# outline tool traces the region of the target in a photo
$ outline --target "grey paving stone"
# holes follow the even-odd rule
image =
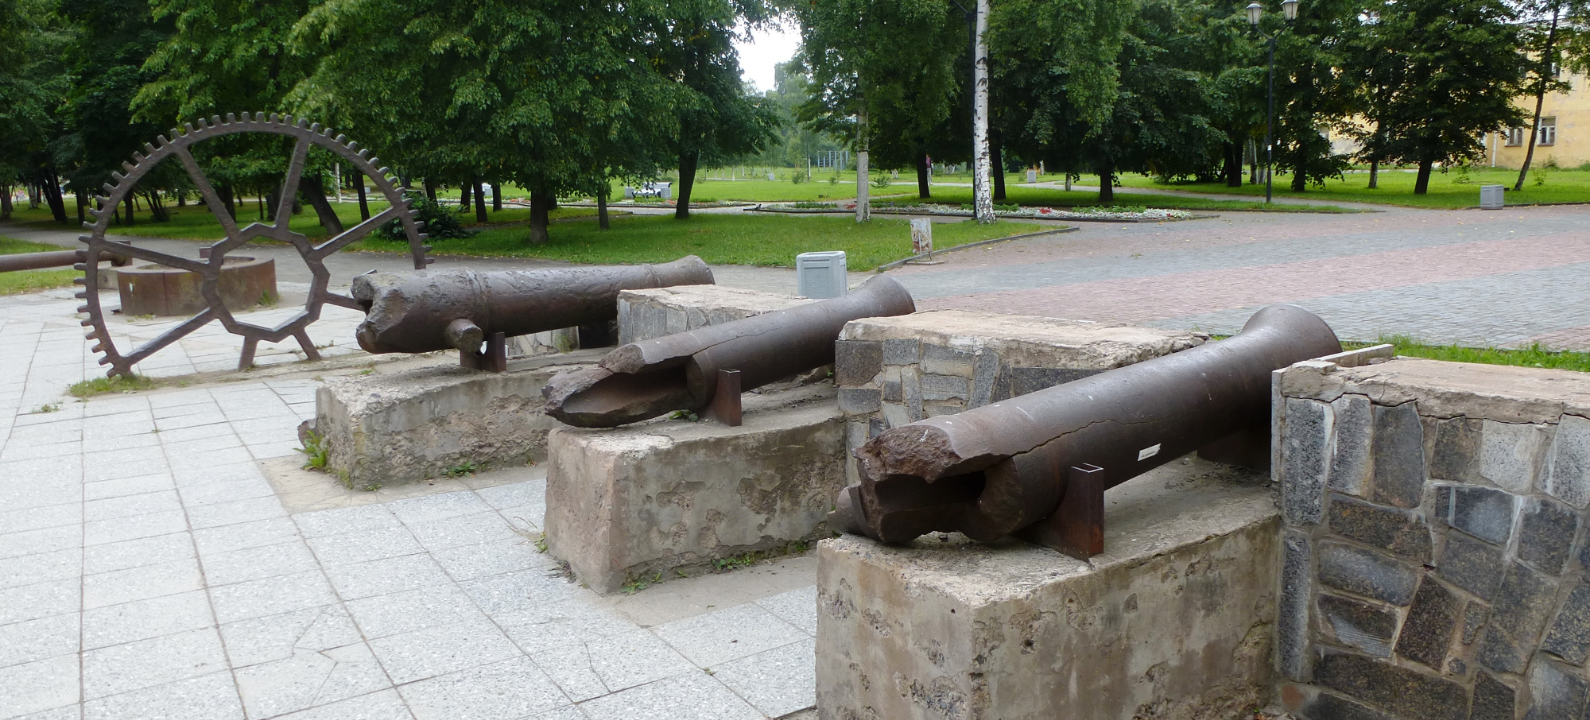
[[[1590,503],[1590,420],[1574,415],[1563,415],[1559,421],[1551,449],[1550,467],[1543,487],[1547,493],[1582,510]]]
[[[389,689],[282,716],[281,720],[413,720],[413,717],[396,690]]]
[[[1422,497],[1426,471],[1422,425],[1418,417],[1416,403],[1411,401],[1392,407],[1376,405],[1373,409],[1374,426],[1372,447],[1374,482],[1370,499],[1378,503],[1410,509],[1418,505]]]
[[[1545,720],[1549,718],[1572,718],[1580,716],[1586,704],[1586,699],[1590,694],[1590,685],[1576,672],[1549,660],[1543,660],[1532,663],[1528,677],[1530,691],[1530,706],[1527,716],[1533,720]]]
[[[220,672],[88,701],[84,706],[84,720],[242,720],[244,714],[230,673]]]
[[[35,554],[77,549],[82,547],[82,528],[78,525],[62,526],[0,535],[0,560]]]
[[[1411,601],[1417,584],[1418,576],[1411,567],[1388,557],[1344,544],[1321,542],[1319,546],[1318,569],[1317,574],[1320,582],[1326,585],[1398,606],[1405,606]]]
[[[816,585],[789,591],[758,600],[756,604],[767,610],[780,619],[812,635],[816,634],[817,598]]]
[[[1332,494],[1327,513],[1327,521],[1331,530],[1338,534],[1423,563],[1430,558],[1431,546],[1430,532],[1420,516],[1403,510],[1378,506],[1343,495]]]
[[[808,639],[713,667],[714,677],[767,716],[777,718],[815,705],[815,640]]]
[[[482,610],[494,616],[523,612],[546,612],[549,607],[567,607],[594,606],[594,595],[559,575],[526,572],[485,577],[458,584]]]
[[[159,512],[179,511],[183,508],[175,489],[166,489],[140,494],[128,495],[84,502],[83,519],[89,521],[105,520]]]
[[[1328,473],[1328,486],[1335,491],[1364,498],[1368,493],[1372,465],[1370,452],[1372,439],[1373,418],[1370,400],[1364,395],[1349,394],[1332,401],[1334,420],[1334,434]]]
[[[210,554],[204,557],[202,563],[208,584],[213,587],[314,570],[318,567],[315,558],[301,541],[290,541],[277,544]]]
[[[531,658],[577,702],[594,696],[589,688],[589,679],[593,674],[603,690],[594,694],[614,692],[682,674],[701,671],[667,644],[649,631],[633,630],[548,649],[531,654]]]
[[[343,600],[349,600],[393,593],[423,587],[445,584],[453,582],[428,554],[417,554],[345,565],[327,566],[324,571]]]
[[[77,577],[68,577],[60,579],[16,587],[0,588],[0,625],[30,620],[81,610],[81,579]]]
[[[518,656],[520,652],[495,625],[478,621],[430,628],[368,641],[393,683],[398,685]]]
[[[1463,609],[1463,601],[1433,578],[1425,577],[1420,584],[1398,638],[1396,652],[1399,657],[1417,662],[1438,671],[1444,670],[1449,647]]]
[[[91,546],[187,531],[188,527],[186,513],[180,510],[174,510],[143,515],[88,522],[84,526],[84,542],[86,546]]]
[[[1516,499],[1514,495],[1490,488],[1457,486],[1450,488],[1449,505],[1437,509],[1451,526],[1492,543],[1506,544],[1511,536],[1516,508]]]
[[[262,498],[273,495],[274,490],[262,476],[253,478],[224,480],[211,478],[204,482],[184,485],[180,491],[183,504],[189,507],[206,506],[242,500]]]
[[[1330,405],[1315,401],[1290,398],[1286,402],[1286,431],[1281,443],[1281,462],[1285,480],[1282,484],[1282,510],[1287,522],[1293,526],[1316,524],[1323,518],[1323,495],[1326,481],[1327,453],[1332,421]]]
[[[18,720],[81,720],[83,716],[81,706],[77,705],[63,707],[23,716]]]
[[[386,505],[405,525],[488,511],[492,508],[471,491],[459,491],[394,501]]]
[[[286,518],[286,513],[278,499],[272,495],[270,496],[204,505],[188,506],[187,511],[190,525],[195,529],[212,528],[275,518]]]
[[[210,590],[212,603],[218,622],[223,624],[334,604],[339,600],[319,570],[218,587]]]
[[[1487,600],[1493,600],[1504,571],[1501,549],[1457,532],[1448,533],[1447,543],[1437,561],[1438,575],[1455,585]]]
[[[701,667],[710,667],[802,640],[809,636],[803,631],[782,621],[758,605],[748,604],[722,609],[654,627],[654,632],[692,662]]]
[[[1590,653],[1590,582],[1581,580],[1567,596],[1542,643],[1542,649],[1557,655],[1577,665],[1584,665]]]
[[[268,519],[215,528],[195,530],[192,535],[199,554],[204,555],[275,544],[299,537],[298,527],[288,517],[277,517]]]
[[[463,545],[470,545],[493,541],[507,543],[526,539],[514,532],[513,527],[495,510],[488,509],[484,512],[457,516],[436,520],[411,523],[407,526],[421,545],[433,552],[441,549]]]
[[[367,638],[376,638],[411,632],[432,627],[469,622],[484,622],[486,618],[461,589],[451,585],[439,585],[402,592],[348,601],[345,606]]]
[[[315,651],[299,651],[289,658],[250,666],[235,671],[238,692],[250,717],[271,717],[370,693],[390,687],[388,680],[368,647],[360,642],[346,646]]]
[[[1392,649],[1391,641],[1395,637],[1399,618],[1395,610],[1374,605],[1354,599],[1322,593],[1317,598],[1322,628],[1339,643],[1377,657],[1389,657]]]
[[[1519,559],[1549,574],[1559,574],[1566,562],[1571,544],[1578,531],[1579,523],[1578,515],[1567,506],[1544,498],[1532,497],[1525,500],[1519,523],[1519,541],[1517,550]]]
[[[1473,694],[1473,701],[1470,720],[1514,720],[1516,716],[1514,689],[1499,681],[1488,673],[1480,672],[1477,676]]]
[[[1483,420],[1474,418],[1461,417],[1438,420],[1435,425],[1435,434],[1429,465],[1430,478],[1463,483],[1472,483],[1480,480],[1480,458],[1483,428]]]
[[[291,658],[299,651],[316,651],[345,646],[361,641],[359,630],[340,605],[327,605],[225,624],[219,628],[233,667],[238,668]]]
[[[1550,442],[1550,435],[1544,427],[1530,424],[1504,423],[1486,419],[1483,423],[1483,432],[1480,456],[1480,475],[1500,487],[1514,493],[1528,493],[1534,487],[1536,476]]]
[[[381,503],[361,506],[295,514],[293,520],[306,538],[316,538],[347,533],[371,531],[395,527],[400,524],[396,516]]]
[[[551,680],[527,658],[519,657],[428,679],[400,687],[399,691],[418,720],[492,720],[498,718],[520,718],[537,715],[572,703]]]
[[[192,538],[184,532],[86,547],[84,551],[84,573],[96,574],[194,558],[196,554]]]
[[[1362,656],[1325,650],[1320,660],[1316,673],[1317,682],[1352,697],[1389,710],[1409,720],[1465,720],[1469,702],[1468,692],[1458,684]]]
[[[82,654],[83,674],[83,690],[85,699],[93,699],[160,685],[227,669],[227,660],[215,628],[207,628],[130,643],[87,651]]]
[[[491,506],[499,510],[539,504],[544,506],[546,489],[546,482],[544,476],[527,481],[479,489],[475,493]]]
[[[83,578],[83,607],[89,609],[203,589],[204,578],[196,559],[187,558],[158,564],[85,576]]]
[[[68,654],[37,662],[0,668],[0,707],[9,716],[20,716],[74,704],[80,701],[80,668],[78,655]]]
[[[624,718],[628,720],[678,720],[683,717],[693,720],[763,720],[764,716],[716,680],[702,672],[697,671],[620,692],[583,703],[580,708],[591,718]],[[681,716],[681,708],[688,708],[689,715]]]
[[[80,649],[81,627],[80,614],[69,613],[0,626],[0,668],[45,660],[52,657],[77,653]]]
[[[214,621],[207,594],[201,590],[187,592],[86,610],[83,614],[82,627],[82,638],[84,649],[93,649],[214,626]]]
[[[510,572],[530,570],[551,570],[555,565],[537,550],[530,540],[517,535],[511,540],[500,540],[435,550],[432,554],[433,559],[456,581],[465,581]]]
[[[57,527],[69,526],[74,527],[82,524],[82,505],[76,501],[66,503],[9,511],[0,513],[0,526],[11,532],[22,532]]]
[[[308,540],[308,544],[320,562],[326,566],[356,563],[422,553],[424,550],[407,527],[397,524],[394,517],[394,526],[374,529],[356,531],[342,534],[318,536]]]

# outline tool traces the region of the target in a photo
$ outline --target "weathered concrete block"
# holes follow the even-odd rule
[[[1494,625],[1490,625],[1485,630],[1478,649],[1476,659],[1484,667],[1499,673],[1522,673],[1526,669],[1528,660],[1528,649],[1518,640]]]
[[[970,382],[968,378],[954,376],[931,374],[924,374],[921,378],[921,389],[923,402],[934,401],[957,400],[965,401],[970,393]]]
[[[974,544],[959,536],[931,534],[901,548],[850,536],[822,542],[818,553],[817,712],[824,718],[1080,720],[1129,718],[1145,707],[1166,718],[1230,718],[1266,702],[1271,674],[1270,647],[1279,556],[1278,519],[1263,489],[1220,478],[1195,479],[1194,473],[1217,472],[1210,463],[1171,464],[1110,491],[1104,553],[1088,563],[1014,540],[993,544]]]
[[[1488,673],[1480,672],[1475,685],[1470,720],[1515,720],[1516,716],[1515,690],[1499,681]]]
[[[1081,379],[1102,372],[1102,370],[1090,369],[1025,367],[1012,367],[1010,371],[1010,397],[1018,396]],[[996,397],[996,401],[1004,398]]]
[[[1430,532],[1420,515],[1406,511],[1378,506],[1345,496],[1333,495],[1330,499],[1327,522],[1332,532],[1420,562],[1428,561],[1431,550]]]
[[[883,346],[883,361],[885,365],[914,365],[920,363],[921,359],[920,341],[915,338],[887,338],[882,340]]]
[[[974,370],[974,352],[931,342],[924,342],[921,364],[923,373],[939,375],[951,375],[966,378],[972,377]]]
[[[1493,605],[1492,626],[1506,631],[1515,638],[1532,640],[1538,637],[1553,608],[1557,585],[1554,580],[1521,564],[1513,563],[1508,567]]]
[[[858,386],[870,383],[883,370],[883,356],[882,343],[875,341],[854,341],[843,340],[835,342],[835,385],[846,386]]]
[[[1323,516],[1323,498],[1326,482],[1327,456],[1332,428],[1332,412],[1329,404],[1311,400],[1287,399],[1285,411],[1285,431],[1281,440],[1281,455],[1284,475],[1288,480],[1282,487],[1282,502],[1283,514],[1290,525],[1318,524]]]
[[[1344,597],[1322,593],[1318,597],[1321,630],[1325,638],[1377,657],[1389,657],[1392,650],[1391,643],[1396,634],[1399,617],[1395,610]]]
[[[714,285],[693,285],[662,288],[621,291],[618,300],[619,345],[655,338],[809,303],[810,299]]]
[[[1332,490],[1359,497],[1367,496],[1372,466],[1371,450],[1373,421],[1372,407],[1369,399],[1362,395],[1348,394],[1331,402],[1334,421],[1334,437],[1331,453],[1328,483]]]
[[[1590,505],[1590,421],[1580,416],[1564,414],[1561,418],[1553,444],[1550,470],[1544,485],[1547,493],[1580,509]]]
[[[546,524],[547,546],[552,555],[567,562],[577,578],[599,592],[612,592],[634,577],[670,577],[675,569],[706,565],[713,560],[756,550],[780,548],[791,542],[827,536],[825,517],[838,490],[845,484],[845,428],[830,387],[814,386],[770,394],[747,393],[743,425],[731,428],[709,422],[654,421],[606,431],[560,427],[549,436]]]
[[[967,407],[972,408],[983,406],[996,401],[995,392],[1001,372],[1001,362],[997,353],[985,349],[976,353],[974,364],[974,375]]]
[[[1530,690],[1530,706],[1527,717],[1543,720],[1547,718],[1575,718],[1581,716],[1585,707],[1587,698],[1590,694],[1590,686],[1578,672],[1543,658],[1532,665],[1528,678]]]
[[[1374,426],[1372,447],[1374,479],[1371,499],[1378,503],[1407,508],[1416,507],[1422,498],[1425,479],[1424,448],[1422,426],[1415,401],[1389,407],[1376,405],[1373,410]]]
[[[1439,672],[1445,668],[1448,651],[1463,608],[1463,601],[1433,578],[1427,578],[1421,583],[1397,641],[1396,652],[1399,657],[1420,663]]]
[[[1445,546],[1437,563],[1437,571],[1440,576],[1457,586],[1487,600],[1493,600],[1504,571],[1501,549],[1459,533],[1449,533]]]
[[[1410,566],[1379,554],[1341,543],[1322,543],[1318,545],[1318,577],[1323,584],[1397,606],[1406,606],[1411,600],[1418,582],[1418,576]]]
[[[1537,425],[1500,422],[1488,419],[1483,422],[1483,430],[1480,457],[1480,475],[1499,487],[1514,493],[1528,493],[1534,487],[1536,475],[1549,442],[1549,436],[1543,427]]]
[[[1479,601],[1469,601],[1465,607],[1462,635],[1462,642],[1466,645],[1472,644],[1478,637],[1489,617],[1490,608]]]
[[[1455,683],[1426,675],[1411,669],[1353,654],[1325,651],[1316,672],[1317,682],[1347,695],[1390,710],[1395,717],[1411,720],[1466,720],[1469,707],[1468,694],[1463,687]]]
[[[1308,679],[1308,662],[1310,603],[1315,584],[1312,572],[1312,544],[1306,534],[1289,529],[1284,532],[1277,617],[1277,653],[1280,671],[1285,678],[1301,681]]]
[[[868,414],[877,412],[881,409],[882,395],[881,390],[866,388],[838,388],[838,404],[841,411],[846,414]]]
[[[1520,516],[1518,552],[1519,559],[1543,571],[1553,575],[1559,574],[1566,562],[1571,545],[1579,530],[1579,517],[1569,507],[1545,498],[1533,497],[1524,500],[1524,508]]]
[[[1480,460],[1483,430],[1483,420],[1474,418],[1460,418],[1440,419],[1436,424],[1432,445],[1428,460],[1430,478],[1471,484],[1480,478]]]
[[[1490,488],[1457,486],[1450,488],[1447,505],[1436,508],[1437,513],[1453,527],[1485,540],[1499,544],[1506,544],[1511,537],[1516,505],[1516,496]]]
[[[1559,656],[1577,665],[1584,665],[1590,652],[1590,581],[1581,581],[1571,591],[1542,642],[1542,649]]]
[[[598,349],[511,361],[505,373],[486,373],[459,367],[455,361],[392,373],[328,378],[318,390],[315,426],[329,449],[328,468],[355,487],[408,483],[438,476],[460,466],[520,465],[545,458],[547,433],[560,424],[541,413],[543,384],[556,373],[593,365],[606,350]]]

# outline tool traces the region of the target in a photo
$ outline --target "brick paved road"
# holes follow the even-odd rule
[[[1554,208],[1521,208],[1501,212],[1393,210],[1381,213],[1346,215],[1271,215],[1228,213],[1217,219],[1160,224],[1084,225],[1080,231],[1057,238],[1012,243],[945,255],[946,265],[905,267],[895,273],[911,288],[923,309],[954,308],[1233,332],[1259,305],[1293,301],[1320,313],[1345,339],[1372,340],[1382,334],[1407,334],[1428,342],[1510,346],[1539,342],[1558,348],[1590,350],[1590,313],[1584,308],[1590,286],[1590,207],[1570,206]]]

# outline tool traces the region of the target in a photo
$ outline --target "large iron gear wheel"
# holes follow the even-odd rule
[[[410,202],[400,191],[398,181],[363,148],[307,120],[286,115],[244,114],[241,118],[216,116],[174,129],[123,165],[128,174],[113,173],[114,184],[104,185],[98,209],[86,209],[96,220],[83,225],[92,232],[79,238],[88,248],[79,252],[83,277],[74,280],[85,287],[76,296],[86,302],[76,310],[89,316],[82,323],[102,365],[110,365],[107,374],[132,376],[132,366],[212,321],[220,321],[225,329],[244,338],[239,370],[252,366],[258,343],[296,339],[308,360],[320,357],[305,329],[319,318],[324,303],[363,310],[353,298],[330,291],[324,258],[390,221],[398,220],[405,231],[416,270],[423,269],[432,261]],[[209,247],[209,257],[192,260],[105,238],[116,207],[155,165],[174,157],[181,162],[212,213],[218,218],[227,236]],[[159,336],[127,352],[117,348],[108,329],[97,289],[100,260],[129,257],[199,274],[207,308]],[[246,132],[282,135],[296,138],[273,224],[252,223],[240,228],[188,149],[193,145],[215,137]],[[285,242],[296,248],[313,276],[306,306],[290,319],[270,328],[238,320],[222,301],[218,285],[226,255],[258,237]],[[378,197],[387,199],[389,208],[317,245],[287,226],[311,145],[332,152],[370,178]]]

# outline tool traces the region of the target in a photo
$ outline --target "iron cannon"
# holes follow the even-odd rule
[[[959,531],[976,540],[990,541],[1012,534],[1085,558],[1103,551],[1103,491],[1197,449],[1212,459],[1243,459],[1251,468],[1268,464],[1270,372],[1300,361],[1340,352],[1340,343],[1326,322],[1297,305],[1266,306],[1251,317],[1237,336],[952,415],[940,416],[886,430],[855,450],[861,481],[842,490],[828,521],[831,528],[892,543],[906,542],[931,531]]]
[[[582,427],[611,427],[656,417],[675,410],[703,410],[720,402],[733,403],[728,424],[738,424],[738,393],[835,362],[835,341],[846,323],[861,318],[910,314],[916,309],[910,293],[894,278],[880,274],[847,295],[654,339],[624,345],[607,354],[596,368],[566,372],[553,377],[544,388],[546,413],[567,424]]]
[[[355,332],[360,347],[371,353],[419,353],[454,348],[474,354],[491,335],[514,336],[555,329],[595,324],[617,318],[617,298],[621,290],[715,283],[710,268],[695,255],[664,264],[481,272],[465,269],[423,272],[402,276],[375,272],[354,278],[351,295],[367,314]]]

